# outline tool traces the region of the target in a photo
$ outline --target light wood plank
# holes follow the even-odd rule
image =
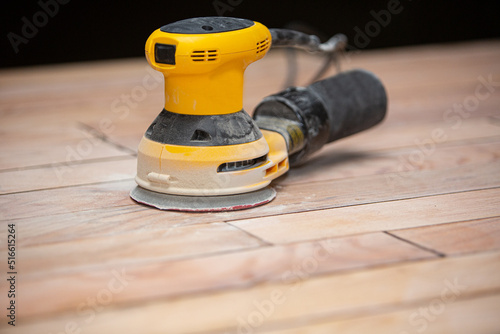
[[[378,233],[280,246],[253,248],[259,245],[257,241],[246,238],[231,230],[221,234],[221,225],[212,226],[192,227],[175,230],[168,236],[168,229],[161,238],[154,237],[149,247],[141,247],[141,235],[115,238],[108,245],[105,254],[95,254],[105,249],[104,240],[100,245],[93,240],[84,240],[65,248],[64,255],[57,255],[57,251],[68,244],[45,245],[25,248],[19,261],[23,264],[23,278],[19,288],[32,293],[23,301],[27,306],[23,308],[26,316],[36,316],[56,312],[71,311],[84,299],[109,280],[110,273],[115,269],[126,268],[128,274],[136,277],[134,288],[126,291],[113,299],[118,304],[135,303],[157,298],[168,298],[228,289],[246,288],[267,282],[280,282],[286,273],[295,273],[307,270],[307,275],[311,277],[328,273],[365,268],[398,262],[432,258],[436,255],[382,233]],[[124,246],[120,239],[138,240],[137,245]],[[37,300],[46,300],[43,308],[38,307]],[[61,295],[65,298],[48,298],[53,295]],[[76,253],[80,249],[81,259]],[[123,246],[126,252],[118,250]],[[185,233],[197,233],[190,236]],[[222,253],[232,249],[231,253]]]
[[[111,158],[120,158],[130,156],[130,152],[125,151],[116,146],[109,143],[105,142],[89,133],[76,128],[74,122],[68,125],[64,124],[60,124],[47,126],[39,126],[40,122],[45,125],[45,121],[30,123],[19,121],[23,125],[24,129],[18,131],[15,127],[3,123],[0,127],[1,134],[0,135],[0,173],[4,170],[16,170],[36,167],[42,165],[46,166],[57,165],[73,165],[87,160],[91,160]],[[32,130],[35,128],[42,128],[42,130]]]
[[[134,185],[135,181],[121,181],[82,186],[77,188],[60,188],[56,189],[7,195],[0,196],[0,204],[4,209],[0,211],[0,219],[7,219],[37,217],[54,214],[82,212],[99,208],[108,208],[129,205],[133,203],[128,194]]]
[[[152,92],[155,88],[152,79],[160,81],[162,75],[150,68],[145,58],[135,58],[137,59],[97,61],[82,63],[49,65],[25,69],[21,68],[0,70],[0,106],[13,103],[20,103],[29,108],[34,107],[37,102],[43,106],[48,103],[54,104],[71,102],[81,103],[81,101],[97,100],[123,93],[130,93],[130,89],[138,85],[144,85],[145,77],[147,80],[146,84]]]
[[[4,194],[64,187],[114,181],[127,180],[132,180],[136,174],[137,165],[136,158],[131,156],[126,156],[117,161],[100,161],[92,163],[76,164],[58,164],[48,167],[34,169],[0,172],[0,194]]]
[[[448,194],[354,206],[291,214],[242,220],[238,220],[231,223],[271,243],[281,243],[377,231],[381,231],[448,223],[464,220],[478,219],[496,216],[500,216],[500,188],[472,191],[453,194]]]
[[[442,253],[453,255],[475,252],[482,252],[492,250],[500,249],[500,217],[494,217],[494,218],[475,220],[442,225],[438,225],[392,231],[391,233],[397,236],[428,248],[434,249]]]
[[[410,308],[366,317],[357,317],[336,321],[307,326],[300,326],[287,330],[255,331],[256,333],[279,334],[322,334],[341,333],[349,334],[366,333],[381,334],[392,333],[405,334],[425,332],[431,334],[441,334],[445,333],[454,334],[467,334],[471,333],[484,334],[495,333],[500,327],[500,320],[498,316],[500,312],[500,294],[473,297],[472,299],[461,300],[445,303],[439,298],[417,304]],[[282,325],[290,328],[287,323]]]
[[[126,233],[116,233],[116,235],[98,238],[74,240],[49,244],[42,244],[29,247],[23,246],[20,261],[23,266],[23,280],[33,274],[38,282],[40,275],[49,275],[67,272],[81,272],[87,270],[96,270],[101,266],[108,267],[112,266],[117,267],[162,262],[165,266],[165,262],[184,258],[200,256],[259,247],[264,244],[257,239],[238,229],[223,223],[215,223],[211,224],[200,224],[188,226],[181,226],[163,229],[153,227],[146,229],[139,229]]]
[[[79,315],[72,312],[56,317],[44,317],[19,326],[20,330],[32,332],[36,329],[43,332],[60,331],[69,321],[74,321],[78,327],[95,334],[116,332],[125,333],[184,333],[213,331],[221,333],[238,330],[238,326],[254,317],[262,319],[259,328],[263,330],[277,323],[286,323],[291,320],[328,315],[331,320],[342,319],[347,314],[360,317],[372,314],[382,307],[404,307],[423,300],[429,301],[442,296],[444,291],[448,297],[453,290],[457,300],[500,288],[500,253],[492,252],[468,256],[401,264],[356,272],[311,278],[304,274],[304,280],[296,279],[289,279],[284,282],[266,284],[247,289],[204,294],[133,305],[126,308],[103,307],[91,317],[87,314],[81,314],[85,307],[85,300]],[[128,289],[134,289],[134,281],[131,277],[122,291],[113,295],[113,301]],[[270,311],[260,311],[263,303],[267,305]],[[265,312],[266,316],[258,316],[258,312]],[[82,278],[91,277],[90,273]],[[107,289],[104,284],[100,289]]]
[[[474,140],[479,139],[491,138],[492,141],[498,139],[500,132],[499,126],[484,118],[464,120],[455,130],[453,127],[455,123],[448,123],[446,124],[433,122],[411,125],[407,123],[399,123],[397,127],[390,127],[384,123],[375,128],[348,138],[333,143],[325,147],[322,154],[331,148],[341,149],[348,146],[350,150],[361,149],[365,151],[378,150],[384,150],[407,147],[412,148],[412,150],[419,150],[419,143],[426,142],[434,143],[436,147],[448,145],[452,145],[468,143],[474,143]]]
[[[496,179],[495,167],[487,171],[484,168],[491,163],[495,164],[500,158],[500,142],[494,141],[484,143],[449,146],[439,146],[426,143],[424,148],[417,146],[400,149],[393,149],[386,151],[372,151],[362,146],[356,147],[352,146],[348,147],[328,147],[314,156],[302,166],[292,169],[285,177],[278,180],[277,184],[282,185],[311,182],[324,182],[330,180],[338,180],[348,178],[354,178],[376,174],[386,174],[387,185],[393,188],[404,185],[404,178],[418,177],[418,172],[424,173],[427,171],[444,172],[448,170],[451,174],[455,168],[459,168],[470,177],[474,176],[465,170],[469,168],[481,168],[481,172],[490,176],[492,181]],[[407,172],[417,172],[412,174]],[[464,176],[464,180],[468,178]]]

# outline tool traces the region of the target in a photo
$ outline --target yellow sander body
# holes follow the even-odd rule
[[[165,80],[165,108],[146,132],[139,145],[136,181],[140,188],[131,196],[140,202],[160,207],[151,202],[150,197],[155,196],[164,209],[177,209],[168,205],[172,198],[161,194],[186,196],[177,199],[176,203],[184,201],[192,210],[209,211],[229,208],[222,202],[226,197],[208,198],[214,196],[231,195],[252,192],[264,188],[274,179],[285,173],[289,167],[286,143],[282,136],[272,131],[260,131],[251,118],[243,109],[243,94],[244,72],[248,65],[264,57],[270,47],[271,37],[269,30],[260,23],[242,19],[198,18],[177,22],[154,31],[146,42],[146,58],[153,68],[163,73]],[[153,192],[147,200],[141,199],[137,192],[144,193],[144,189]],[[200,202],[208,203],[208,209],[199,207]],[[268,200],[272,200],[275,194],[271,190]],[[193,201],[191,196],[207,198]]]

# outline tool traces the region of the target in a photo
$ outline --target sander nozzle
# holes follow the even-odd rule
[[[304,162],[306,158],[328,143],[365,130],[379,123],[384,119],[387,108],[387,96],[383,84],[373,73],[363,70],[351,70],[314,83],[306,87],[291,87],[279,93],[266,97],[256,108],[253,116],[260,129],[268,130],[280,133],[284,137],[287,144],[290,166],[297,166]]]

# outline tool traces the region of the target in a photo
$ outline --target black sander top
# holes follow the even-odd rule
[[[192,18],[179,21],[165,25],[160,28],[161,32],[183,34],[202,34],[219,33],[244,29],[253,26],[255,23],[251,20],[227,17],[202,17],[198,18]]]

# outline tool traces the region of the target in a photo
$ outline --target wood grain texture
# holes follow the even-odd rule
[[[410,309],[409,316],[415,303],[430,303],[435,299],[458,300],[472,298],[487,291],[497,291],[500,287],[500,253],[494,252],[456,258],[449,258],[412,263],[401,264],[349,273],[310,277],[307,271],[302,272],[302,279],[298,276],[290,276],[281,282],[265,284],[244,289],[229,290],[150,302],[124,308],[103,307],[92,317],[84,312],[86,308],[81,308],[79,314],[73,311],[59,317],[41,319],[34,324],[28,324],[19,328],[27,332],[35,329],[46,332],[61,330],[69,322],[73,322],[83,329],[92,333],[131,332],[159,333],[163,332],[182,333],[213,332],[225,333],[229,332],[238,333],[238,327],[250,322],[255,324],[259,331],[278,326],[296,326],[302,319],[328,316],[329,319],[343,319],[347,316],[366,316],[378,313],[378,309],[402,306]],[[113,296],[118,296],[128,288],[133,289],[134,277],[129,277],[128,285]],[[491,330],[500,324],[497,318]],[[114,278],[110,272],[108,280]],[[91,294],[90,298],[98,298]]]
[[[124,304],[152,299],[178,297],[182,295],[215,291],[222,289],[241,289],[268,282],[280,282],[286,275],[294,276],[303,272],[308,276],[313,276],[406,261],[432,258],[436,255],[382,233],[377,233],[276,246],[268,245],[261,247],[258,241],[229,229],[225,234],[220,232],[223,226],[211,224],[180,228],[152,241],[148,247],[142,247],[145,254],[133,250],[146,242],[137,237],[121,238],[138,241],[137,245],[127,247],[128,252],[120,251],[121,245],[115,243],[104,245],[108,248],[104,254],[103,246],[95,247],[96,242],[80,242],[68,247],[68,243],[24,248],[25,252],[20,259],[24,262],[36,260],[37,264],[27,263],[30,269],[25,272],[20,288],[31,293],[22,298],[23,304],[30,305],[23,309],[25,316],[37,316],[49,313],[74,310],[89,295],[107,283],[113,270],[125,269],[128,275],[135,277],[133,286],[114,297],[113,304]],[[72,261],[63,265],[57,256],[47,257],[48,252],[66,249],[65,261]],[[92,275],[85,274],[86,269],[90,267],[89,260],[100,262],[92,266]],[[50,295],[65,294],[66,299],[51,299]],[[40,300],[45,300],[43,309],[36,306]],[[93,248],[81,250],[81,244]],[[187,235],[198,231],[205,234]],[[36,255],[41,249],[45,249],[43,254]],[[160,246],[163,252],[156,251]],[[184,247],[188,243],[193,246]]]
[[[49,189],[107,182],[112,181],[130,180],[135,177],[136,169],[136,157],[125,156],[117,160],[107,161],[98,161],[90,163],[80,164],[54,164],[49,167],[45,167],[33,169],[9,171],[2,173],[2,187],[0,190],[0,194],[5,194]]]
[[[466,334],[471,333],[486,334],[495,332],[500,326],[498,315],[500,311],[500,296],[496,294],[491,296],[478,296],[477,298],[455,301],[448,303],[442,302],[439,298],[416,304],[408,309],[391,311],[377,315],[362,317],[349,317],[336,321],[329,321],[325,319],[318,324],[307,326],[301,326],[291,329],[263,331],[261,333],[276,334],[306,334],[357,333],[416,333],[421,332],[437,334],[449,333],[458,334]],[[475,314],[471,318],[471,312]]]
[[[391,233],[397,236],[428,248],[430,248],[449,255],[457,255],[466,253],[500,249],[500,217],[492,217],[494,218],[481,219],[442,225],[437,225],[393,231]]]
[[[0,320],[0,333],[180,333],[203,334],[256,333],[284,334],[313,333],[499,333],[500,269],[500,40],[494,40],[346,53],[343,69],[364,68],[373,72],[384,82],[389,98],[389,111],[382,125],[324,147],[305,164],[272,183],[279,195],[273,202],[257,208],[234,212],[198,214],[164,212],[139,205],[129,198],[135,172],[137,145],[146,129],[163,107],[163,78],[142,59],[135,59],[0,70],[0,269],[7,273],[7,224],[15,224],[18,268],[17,325],[15,329]],[[273,51],[247,69],[243,106],[250,114],[263,97],[281,90],[287,67],[282,50]],[[322,63],[319,56],[299,53],[298,85],[305,85]],[[0,307],[7,307],[6,280],[1,279]],[[144,96],[123,100],[145,90]]]
[[[487,190],[480,190],[402,200],[399,200],[322,210],[235,221],[231,223],[269,242],[280,243],[311,239],[346,235],[378,231],[392,230],[407,227],[425,226],[442,223],[484,218],[500,215],[500,187]]]

